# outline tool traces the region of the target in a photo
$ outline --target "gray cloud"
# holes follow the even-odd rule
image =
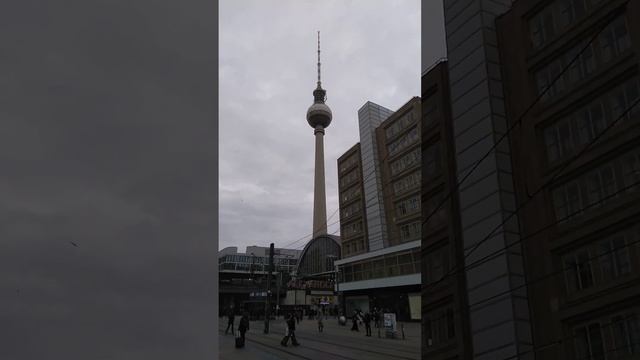
[[[0,359],[201,359],[215,357],[216,313],[213,306],[216,263],[215,225],[216,209],[215,96],[215,4],[191,5],[167,1],[65,1],[57,3],[24,0],[3,8],[0,16],[3,80],[0,86],[0,164],[3,170],[0,179],[0,308]]]

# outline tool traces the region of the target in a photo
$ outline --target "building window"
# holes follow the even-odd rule
[[[600,35],[598,40],[601,47],[602,58],[604,62],[608,62],[623,53],[628,49],[629,49],[631,44],[625,21],[624,16],[620,16],[609,25],[605,29]]]
[[[401,132],[410,125],[414,123],[413,113],[413,109],[411,109],[401,117],[395,121],[388,127],[385,129],[386,137],[388,140]]]
[[[640,354],[640,323],[637,314],[633,313],[629,314],[614,316],[611,320],[615,351],[617,358],[627,358],[628,355],[633,354]]]
[[[393,186],[394,188],[394,194],[397,195],[401,194],[407,191],[418,187],[421,183],[421,174],[420,170],[406,176],[399,180],[395,182]]]
[[[420,205],[419,196],[418,195],[402,200],[396,203],[396,211],[398,216],[400,217],[418,212],[420,209]]]
[[[622,84],[592,101],[586,106],[545,128],[543,132],[546,151],[549,162],[554,162],[571,154],[579,147],[587,144],[604,131],[607,125],[618,118],[630,106],[640,98],[640,80],[635,77]],[[620,121],[628,120],[640,110],[640,106],[636,106]],[[606,110],[611,109],[611,114]]]
[[[560,222],[583,215],[587,211],[613,201],[626,198],[618,195],[633,191],[631,187],[638,177],[638,156],[640,149],[636,149],[599,167],[565,184],[559,186],[553,190],[553,202],[556,218]],[[618,174],[622,174],[625,187],[618,189]]]
[[[418,132],[417,127],[414,127],[404,135],[397,140],[389,144],[388,147],[389,155],[391,156],[397,153],[413,144],[417,141],[419,136]]]
[[[425,339],[427,348],[447,343],[455,337],[455,328],[454,313],[452,307],[447,307],[428,311],[425,317],[425,329],[426,333]]]
[[[608,26],[598,38],[599,47],[590,45],[585,48],[585,42],[581,42],[574,46],[570,50],[559,56],[535,73],[535,77],[538,93],[541,94],[549,87],[548,91],[541,97],[545,101],[554,98],[568,89],[569,85],[574,86],[582,82],[595,72],[596,68],[605,64],[613,59],[618,57],[630,48],[630,42],[625,23],[624,17],[621,16]],[[584,7],[582,0],[563,0],[565,12],[570,18],[576,9]],[[568,71],[561,77],[555,80],[566,65],[570,65]],[[570,62],[576,57],[576,62]],[[596,64],[596,57],[600,59]]]
[[[429,99],[434,104],[428,104],[430,103],[423,102],[424,109],[423,110],[423,120],[424,126],[428,126],[436,121],[439,115],[439,110],[437,102],[434,101],[438,99],[434,97],[433,97]]]
[[[373,263],[373,277],[376,278],[380,278],[384,277],[385,273],[385,266],[384,259],[380,259],[378,260],[374,260]]]
[[[559,28],[563,29],[568,27],[572,24],[578,19],[582,18],[585,14],[585,5],[584,0],[558,0],[557,7],[559,11]]]
[[[357,169],[355,169],[345,175],[344,176],[340,181],[340,185],[343,187],[349,186],[353,183],[358,180],[358,174]]]
[[[615,171],[611,165],[606,165],[592,172],[586,176],[587,188],[587,194],[588,202],[587,206],[600,205],[611,199],[611,197],[615,195],[616,189]]]
[[[567,288],[569,293],[574,293],[589,288],[594,285],[593,273],[592,270],[592,263],[590,258],[588,249],[582,249],[565,257],[564,265]]]
[[[394,161],[390,164],[391,174],[393,176],[402,172],[411,167],[418,165],[421,159],[421,153],[420,148],[416,148],[398,159]]]
[[[400,226],[400,240],[402,243],[414,240],[420,239],[421,233],[420,225],[421,226],[420,222],[414,222]]]
[[[574,333],[576,353],[576,359],[604,359],[604,349],[602,331],[600,324],[596,322],[590,324],[574,328]]]
[[[630,273],[631,271],[629,253],[629,249],[625,241],[625,235],[622,233],[600,242],[600,252],[598,258],[599,258],[603,281],[609,281]]]
[[[449,255],[447,246],[443,246],[426,255],[425,263],[426,269],[426,277],[425,281],[427,285],[428,284],[436,282],[442,279],[447,271],[449,270]]]
[[[360,187],[357,187],[353,188],[343,192],[341,197],[342,201],[342,202],[346,202],[356,198],[360,196]]]
[[[424,168],[424,172],[425,178],[430,178],[436,176],[441,170],[440,145],[439,143],[429,147],[425,151]]]
[[[552,8],[550,7],[546,7],[532,18],[529,22],[529,28],[530,26],[532,44],[534,49],[538,49],[552,38],[555,34],[555,27]]]
[[[599,240],[590,243],[564,256],[563,261],[567,293],[572,294],[597,286],[605,286],[613,281],[623,277],[632,273],[632,253],[629,245],[636,236],[635,231],[640,230],[640,226],[636,228],[629,228]]]
[[[636,151],[626,155],[623,159],[623,166],[622,164],[623,172],[623,178],[626,191],[635,191],[639,188],[640,182],[640,151]]]
[[[616,121],[616,120],[621,123],[630,119],[632,115],[637,113],[640,106],[636,105],[632,109],[628,110],[628,108],[636,102],[640,97],[640,91],[638,79],[636,78],[618,87],[611,93],[609,101],[612,108],[612,115],[611,122]]]
[[[400,275],[408,275],[413,274],[419,272],[417,271],[416,271],[412,257],[412,253],[409,252],[404,254],[398,255],[398,260]]]

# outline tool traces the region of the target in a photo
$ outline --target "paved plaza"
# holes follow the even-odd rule
[[[331,317],[324,321],[324,332],[319,333],[317,329],[317,321],[305,319],[296,325],[296,336],[301,346],[296,347],[292,346],[284,347],[279,344],[285,334],[285,326],[283,318],[270,322],[270,334],[264,334],[264,321],[251,322],[249,331],[246,335],[246,343],[244,348],[236,349],[233,334],[223,334],[228,322],[226,318],[220,319],[219,339],[220,359],[225,360],[239,359],[244,360],[316,359],[321,360],[346,359],[359,360],[405,359],[409,360],[420,359],[420,323],[414,323],[398,323],[398,339],[384,339],[384,329],[380,331],[380,339],[378,335],[378,330],[372,325],[372,337],[365,337],[364,326],[360,326],[360,332],[350,332],[351,324],[350,320],[345,327],[339,325],[337,319]],[[404,324],[405,336],[404,341],[400,332],[400,324]],[[238,318],[236,318],[236,328],[238,323]]]

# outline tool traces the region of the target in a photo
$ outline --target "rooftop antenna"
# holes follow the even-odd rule
[[[318,84],[317,82],[318,88],[321,88],[321,72],[320,53],[320,31],[318,31],[318,64],[317,62],[318,70]]]

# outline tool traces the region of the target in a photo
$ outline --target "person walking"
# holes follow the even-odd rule
[[[240,334],[241,342],[241,346],[238,347],[243,347],[245,342],[245,334],[249,329],[250,324],[249,317],[249,312],[245,311],[242,316],[240,320],[238,330]]]
[[[366,336],[371,336],[371,316],[368,311],[367,313],[366,311],[363,321],[365,326],[366,332]]]
[[[228,325],[225,331],[225,335],[228,334],[229,329],[231,329],[232,334],[235,335],[234,330],[234,317],[235,319],[233,308],[229,308],[227,312],[228,320]]]
[[[352,317],[352,326],[351,331],[358,331],[359,333],[358,324],[358,312],[356,311],[354,311],[354,313]]]
[[[281,345],[286,347],[289,340],[290,338],[292,341],[292,345],[296,346],[300,346],[299,345],[295,336],[295,331],[296,321],[293,314],[290,313],[287,317],[286,324],[286,332],[285,337],[281,340]]]
[[[377,308],[374,307],[374,308],[371,314],[374,324],[375,327],[378,328],[378,315]]]
[[[318,328],[319,332],[323,332],[324,325],[323,324],[323,314],[322,312],[318,312],[317,320],[318,322]]]

